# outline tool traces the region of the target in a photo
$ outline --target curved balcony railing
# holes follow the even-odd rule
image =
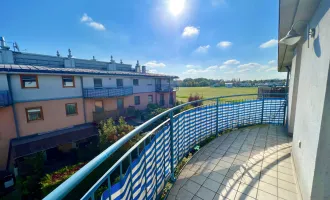
[[[133,94],[133,87],[120,87],[116,88],[92,88],[84,89],[83,92],[83,96],[86,98],[102,98],[113,97],[124,96],[128,96]]]
[[[74,197],[84,199],[108,199],[112,200],[123,199],[153,199],[159,196],[167,181],[170,179],[174,180],[174,172],[177,165],[183,157],[189,153],[195,146],[210,136],[217,136],[224,131],[230,129],[259,124],[267,124],[284,125],[286,117],[287,94],[277,94],[283,97],[269,98],[258,97],[256,94],[243,95],[225,96],[200,100],[180,105],[168,110],[149,120],[132,131],[112,145],[92,160],[53,191],[44,199],[62,199],[82,181],[88,175],[108,158],[117,150],[128,142],[135,136],[140,133],[158,120],[168,116],[168,119],[149,132],[123,155],[82,197]],[[182,107],[191,104],[195,106],[202,102],[205,104],[176,114]],[[123,163],[125,160],[129,160],[129,165],[124,170]]]

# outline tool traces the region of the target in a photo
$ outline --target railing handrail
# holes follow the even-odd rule
[[[124,86],[120,87],[98,87],[96,88],[92,87],[88,88],[84,88],[82,89],[87,90],[102,89],[122,89],[133,88],[133,86]]]
[[[83,167],[64,182],[44,198],[46,200],[50,200],[61,199],[65,197],[68,193],[91,173],[95,169],[106,159],[110,157],[112,154],[129,141],[135,136],[141,132],[150,125],[163,117],[164,117],[175,111],[180,109],[188,105],[189,105],[205,101],[210,101],[219,99],[224,98],[246,96],[258,96],[258,94],[241,94],[237,95],[232,95],[215,97],[203,99],[185,103],[174,107],[150,119],[144,123],[137,127],[126,135],[110,146],[89,162]],[[282,95],[286,97],[288,93],[270,93],[273,95]],[[267,94],[265,92],[262,96]]]

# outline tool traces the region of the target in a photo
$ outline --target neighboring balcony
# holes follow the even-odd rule
[[[156,84],[155,87],[156,92],[170,92],[174,90],[174,85],[170,84]]]
[[[94,122],[98,122],[111,118],[115,120],[119,119],[119,117],[130,117],[134,116],[135,110],[136,109],[132,106],[130,107],[121,109],[113,110],[106,110],[99,112],[93,112],[93,120]]]
[[[128,96],[133,94],[133,87],[121,87],[117,88],[96,88],[84,89],[84,93],[83,94],[84,98],[104,98],[113,97],[124,96]]]
[[[6,91],[0,91],[0,107],[4,107],[8,106],[12,104],[12,99],[10,94],[9,91],[5,90]]]

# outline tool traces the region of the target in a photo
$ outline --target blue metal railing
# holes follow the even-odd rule
[[[120,87],[116,88],[102,88],[84,89],[83,92],[83,96],[86,98],[105,98],[110,97],[125,96],[132,95],[133,93],[133,87]]]
[[[12,99],[10,94],[8,90],[4,90],[6,91],[0,91],[0,107],[3,107],[8,106],[12,104]]]
[[[156,84],[155,87],[156,92],[170,92],[174,90],[174,85],[172,84]]]
[[[123,155],[85,194],[81,199],[90,199],[94,200],[96,192],[102,192],[101,199],[117,200],[118,199],[150,199],[157,198],[169,179],[175,181],[174,176],[174,172],[175,168],[182,158],[190,152],[193,147],[207,138],[218,134],[225,130],[259,124],[268,124],[283,125],[285,116],[287,101],[287,94],[282,94],[283,98],[258,98],[257,94],[246,94],[242,95],[225,96],[206,99],[196,101],[179,105],[156,116],[139,126],[105,150],[68,179],[47,196],[44,199],[62,199],[94,170],[117,150],[138,134],[158,120],[169,115],[168,119],[149,132]],[[201,102],[207,104],[187,110],[174,115],[175,112],[187,105]],[[125,173],[123,171],[123,162],[129,158],[129,164]],[[119,175],[119,181],[115,183],[111,182]],[[121,174],[117,175],[114,172],[119,169]],[[228,98],[236,98],[236,100],[227,101]],[[243,99],[242,96],[248,96],[248,99]],[[139,150],[142,144],[144,150]],[[96,191],[102,188],[102,191]],[[106,185],[106,189],[102,186]],[[132,155],[135,156],[132,160]]]

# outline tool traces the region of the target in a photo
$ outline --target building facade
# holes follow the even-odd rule
[[[126,116],[128,109],[143,110],[151,103],[170,108],[175,102],[175,93],[173,79],[178,77],[147,73],[145,66],[140,66],[138,62],[133,70],[131,65],[116,62],[111,58],[110,62],[105,62],[72,58],[71,51],[67,57],[33,54],[11,51],[6,45],[3,38],[1,38],[0,61],[0,151],[1,157],[0,168],[4,169],[17,158],[61,145],[69,144],[93,136],[96,132],[93,123],[111,117]],[[83,134],[78,134],[79,130]]]
[[[278,52],[278,72],[287,72],[289,75],[288,114],[288,131],[293,134],[292,149],[292,154],[296,177],[302,196],[304,200],[311,199],[315,200],[322,199],[330,199],[330,192],[329,188],[330,180],[330,158],[329,154],[330,150],[330,0],[312,0],[308,1],[290,0],[280,0],[279,38],[280,42]],[[294,30],[297,34],[292,34]]]

